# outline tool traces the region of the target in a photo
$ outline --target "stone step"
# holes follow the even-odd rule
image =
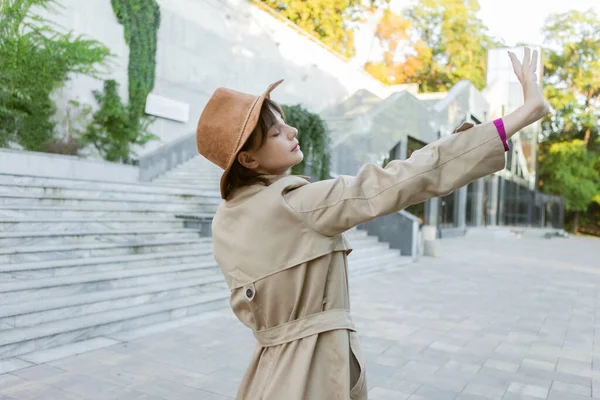
[[[176,187],[182,189],[196,189],[196,186],[194,182],[175,182],[165,181],[160,183],[163,186],[167,186]],[[221,199],[221,195],[218,183],[210,189],[204,189],[203,192],[208,196],[215,198]]]
[[[193,183],[195,187],[199,189],[210,190],[214,190],[219,187],[220,180],[212,178],[201,178],[192,175],[188,176],[184,175],[170,175],[172,176],[158,178],[152,182],[159,183],[168,183],[172,184],[187,183],[185,184]]]
[[[0,282],[10,282],[24,280],[51,278],[74,275],[126,270],[130,269],[145,268],[149,269],[167,264],[182,264],[211,262],[216,264],[211,246],[199,246],[193,250],[117,256],[69,259],[0,265]]]
[[[180,169],[176,169],[171,171],[167,174],[158,177],[157,180],[162,179],[166,179],[174,177],[180,178],[186,178],[197,179],[203,181],[210,182],[208,181],[217,182],[221,179],[222,172],[212,172],[201,174],[193,170],[185,168]]]
[[[383,260],[369,264],[360,264],[360,266],[356,268],[350,268],[349,274],[351,279],[388,271],[392,271],[407,267],[407,266],[413,262],[412,257],[408,256],[404,256],[400,257],[396,256],[387,261]]]
[[[126,243],[86,244],[35,246],[0,248],[0,264],[5,263],[15,263],[73,258],[78,258],[95,257],[150,253],[169,251],[185,250],[207,242],[207,238],[198,238],[194,239],[162,239],[153,241]]]
[[[200,234],[200,230],[188,229],[174,229],[169,231],[159,230],[143,230],[139,231],[127,230],[120,231],[110,230],[77,231],[73,232],[0,232],[0,250],[11,246],[15,247],[32,246],[48,246],[52,245],[56,246],[78,244],[119,243],[133,243],[157,241],[162,239],[193,240],[198,238]]]
[[[363,268],[368,268],[374,265],[391,262],[400,258],[400,253],[393,251],[386,252],[365,252],[361,255],[354,255],[354,251],[348,258],[348,266],[349,270],[357,270]]]
[[[153,219],[149,218],[138,219],[138,218],[127,219],[123,218],[119,219],[110,218],[88,219],[72,218],[74,219],[60,218],[29,219],[27,218],[0,218],[0,232],[20,232],[41,231],[52,232],[79,231],[103,229],[110,230],[121,230],[125,229],[138,230],[147,230],[149,229],[158,230],[162,229],[166,231],[173,229],[180,229],[184,228],[184,221],[177,218],[168,219],[162,218]]]
[[[72,197],[56,196],[50,195],[42,196],[23,194],[0,194],[0,205],[9,206],[21,205],[30,206],[43,206],[82,207],[102,209],[108,207],[118,208],[124,210],[137,210],[160,211],[198,213],[215,212],[217,206],[213,204],[208,204],[198,201],[172,201],[156,201],[148,199],[142,199],[110,198]]]
[[[157,302],[182,297],[217,291],[227,292],[227,287],[222,275],[215,265],[213,274],[200,278],[169,281],[130,288],[93,292],[76,295],[59,297],[5,305],[0,310],[0,328],[9,329],[31,326],[47,323],[66,318],[77,317],[93,313],[101,312]]]
[[[202,294],[150,304],[131,307],[114,311],[107,311],[43,324],[30,327],[18,328],[0,331],[0,359],[16,356],[92,338],[102,336],[106,336],[120,332],[197,314],[218,308],[227,307],[229,292],[220,292]]]
[[[74,189],[96,192],[100,191],[105,192],[124,192],[130,194],[145,194],[172,195],[182,197],[200,197],[207,201],[221,202],[221,199],[213,196],[207,195],[201,190],[193,190],[189,188],[183,188],[172,186],[164,186],[153,182],[143,183],[129,183],[109,181],[80,180],[74,179],[31,176],[3,174],[0,173],[0,187],[6,186],[28,188],[41,188],[50,192],[54,189],[59,190],[67,189],[76,190]]]
[[[354,246],[352,251],[349,257],[358,258],[370,257],[371,255],[386,254],[392,252],[397,255],[400,255],[400,252],[396,250],[392,250],[389,248],[389,244],[376,242],[360,246]]]
[[[162,210],[154,210],[136,209],[124,210],[117,207],[106,207],[102,208],[94,207],[87,207],[35,206],[14,205],[10,206],[0,206],[0,218],[30,218],[28,219],[45,218],[92,218],[96,219],[105,218],[121,219],[119,218],[132,219],[138,219],[149,218],[153,219],[166,218],[173,218],[174,212]],[[196,215],[210,217],[214,215],[213,213],[196,213]]]
[[[67,296],[96,291],[129,288],[139,285],[145,285],[172,280],[202,278],[214,273],[214,263],[200,264],[196,262],[186,264],[168,265],[151,268],[143,268],[111,271],[41,279],[14,281],[0,283],[0,304],[4,305],[13,303],[31,301],[52,297]]]
[[[389,247],[389,243],[379,242],[378,237],[374,237],[365,235],[363,236],[346,236],[349,241],[351,246],[356,247],[361,247],[373,245],[386,245]]]
[[[116,200],[146,203],[151,202],[184,204],[193,203],[207,203],[217,205],[220,203],[215,198],[194,194],[188,194],[184,193],[178,194],[143,192],[135,192],[111,190],[104,188],[100,185],[95,188],[91,188],[81,189],[77,188],[55,187],[23,186],[21,185],[0,185],[0,197],[48,198],[55,198],[109,200],[109,199]]]
[[[183,184],[184,185],[193,185],[196,189],[208,192],[218,191],[220,186],[220,180],[211,178],[205,178],[178,176],[171,176],[169,177],[157,178],[154,182],[161,185],[171,185],[171,186]]]

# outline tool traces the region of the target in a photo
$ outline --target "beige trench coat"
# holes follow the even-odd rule
[[[231,290],[231,306],[238,319],[253,331],[258,342],[236,398],[246,400],[329,400],[368,399],[363,359],[350,313],[347,255],[352,249],[342,233],[361,223],[399,210],[432,197],[442,196],[474,180],[505,168],[505,158],[503,145],[492,123],[486,123],[441,139],[415,152],[409,160],[391,162],[385,169],[372,164],[365,165],[355,177],[344,176],[335,179],[311,183],[298,176],[269,177],[269,185],[259,184],[238,189],[231,198],[220,206],[213,222],[214,254]]]

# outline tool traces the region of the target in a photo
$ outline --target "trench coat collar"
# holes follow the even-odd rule
[[[251,185],[241,187],[234,190],[230,195],[229,199],[225,201],[225,205],[233,205],[238,204],[251,197],[281,179],[292,175],[288,174],[282,174],[280,175],[261,175],[262,181]],[[297,177],[304,179],[309,183],[312,177],[299,175]]]

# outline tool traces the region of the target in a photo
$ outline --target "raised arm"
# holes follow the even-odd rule
[[[356,176],[344,176],[303,186],[291,191],[285,195],[288,204],[315,230],[325,235],[332,236],[375,218],[392,213],[429,198],[443,196],[477,179],[503,169],[505,165],[505,149],[495,124],[489,122],[443,138],[413,153],[409,159],[392,161],[384,169],[372,163],[363,166]],[[505,132],[508,138],[521,129],[546,115],[549,110],[535,77],[535,61],[537,54],[531,59],[527,49],[523,65],[512,55],[515,71],[524,88],[525,102],[523,106],[503,118]]]

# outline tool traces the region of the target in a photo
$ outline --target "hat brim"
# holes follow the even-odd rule
[[[261,109],[265,99],[269,98],[271,92],[284,81],[282,79],[271,84],[263,94],[258,97],[252,106],[248,114],[237,145],[235,151],[233,152],[223,173],[220,182],[220,188],[221,196],[224,200],[226,196],[225,190],[229,173],[239,152],[246,142],[254,130],[258,122]]]

